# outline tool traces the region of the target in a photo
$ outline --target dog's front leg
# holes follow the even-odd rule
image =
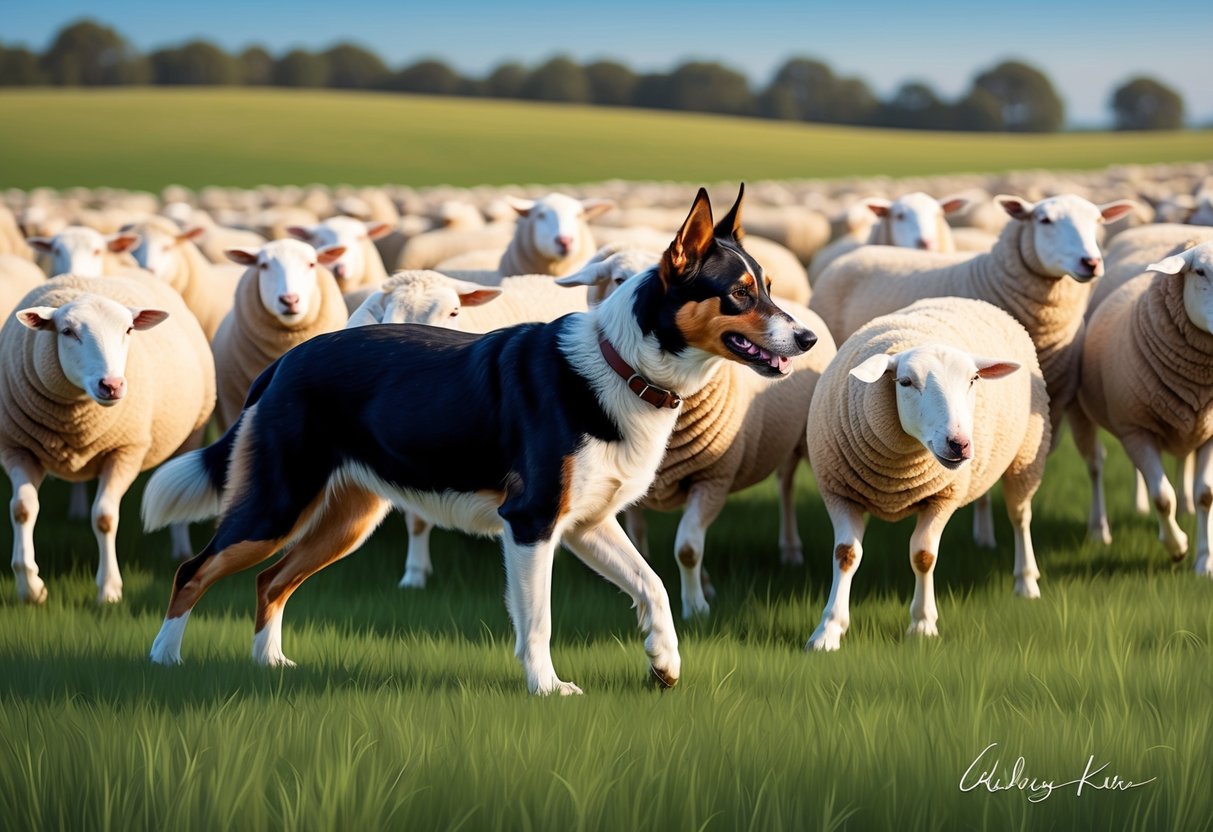
[[[512,526],[507,522],[504,529],[503,542],[507,582],[507,605],[516,633],[516,654],[523,666],[530,692],[542,695],[557,693],[561,695],[581,694],[580,688],[557,677],[551,658],[551,578],[556,540],[551,538],[528,543],[517,542]]]

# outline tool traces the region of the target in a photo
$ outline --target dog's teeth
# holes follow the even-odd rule
[[[771,355],[765,350],[760,349],[759,352],[760,357],[765,361],[769,361],[771,359]]]
[[[747,351],[750,355],[754,355],[759,353],[759,349],[752,344],[747,345]]]

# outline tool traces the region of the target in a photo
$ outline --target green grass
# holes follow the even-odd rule
[[[1036,136],[912,132],[815,126],[690,114],[470,99],[310,91],[132,88],[107,90],[38,89],[0,92],[0,187],[116,186],[156,190],[172,182],[189,186],[326,183],[435,185],[584,182],[615,178],[690,181],[746,180],[864,175],[910,176],[965,171],[979,172],[1029,168],[1097,168],[1116,163],[1150,163],[1209,159],[1213,130],[1146,134],[1079,133]]]
[[[1213,585],[1170,563],[1155,539],[1155,521],[1133,515],[1129,505],[1130,470],[1118,450],[1109,464],[1115,546],[1105,549],[1082,542],[1087,493],[1083,467],[1068,440],[1051,459],[1033,530],[1044,577],[1040,602],[1012,597],[1010,532],[997,499],[1000,547],[993,553],[972,547],[966,509],[946,533],[938,570],[942,637],[931,641],[904,640],[913,580],[906,557],[910,524],[871,523],[853,598],[853,628],[837,655],[802,654],[801,648],[819,618],[829,584],[831,532],[807,471],[798,484],[798,507],[809,560],[804,569],[777,566],[774,490],[770,482],[737,496],[711,531],[707,561],[720,594],[709,621],[679,626],[685,675],[677,689],[663,693],[646,686],[646,660],[625,598],[566,554],[556,566],[554,657],[559,673],[586,689],[584,698],[542,700],[526,696],[504,609],[501,560],[492,544],[439,533],[431,590],[404,592],[395,587],[403,562],[402,525],[394,516],[360,553],[317,576],[296,594],[286,614],[285,649],[301,667],[283,672],[250,665],[254,573],[233,576],[208,593],[190,622],[180,669],[151,667],[145,657],[168,597],[171,574],[166,535],[139,535],[136,492],[127,497],[120,542],[127,597],[121,606],[100,610],[93,605],[95,547],[88,529],[64,522],[66,488],[46,485],[38,535],[39,559],[52,596],[44,609],[17,605],[11,579],[0,582],[0,803],[7,828],[572,829],[612,830],[853,829],[1209,829],[1212,823]],[[957,782],[972,759],[994,741],[1007,767],[1022,753],[1028,775],[1065,781],[1080,777],[1090,755],[1124,778],[1156,781],[1126,792],[1064,792],[1032,805],[1020,791],[960,793]],[[676,600],[677,571],[670,556],[675,516],[651,521],[657,567]]]

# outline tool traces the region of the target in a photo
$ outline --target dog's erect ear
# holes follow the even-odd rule
[[[735,202],[730,210],[715,227],[715,236],[723,238],[730,238],[737,242],[741,242],[745,235],[741,222],[741,209],[744,193],[744,182],[740,184],[738,195]]]
[[[668,248],[662,257],[659,270],[660,277],[667,286],[677,281],[698,262],[703,259],[713,243],[714,229],[710,203],[707,191],[701,187],[686,219]]]

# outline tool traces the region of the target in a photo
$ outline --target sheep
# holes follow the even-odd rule
[[[473,229],[453,228],[442,228],[417,234],[404,243],[393,271],[431,269],[439,263],[465,252],[495,249],[504,252],[513,238],[515,222],[497,223]]]
[[[234,305],[219,326],[212,343],[217,371],[218,397],[216,415],[221,430],[226,430],[240,414],[248,388],[262,370],[290,349],[316,335],[341,329],[349,317],[336,281],[328,271],[320,268],[336,261],[345,252],[342,246],[331,246],[318,251],[311,246],[295,239],[282,239],[269,242],[259,250],[233,249],[227,253],[232,262],[248,267],[237,284]]]
[[[560,276],[574,272],[586,263],[596,248],[589,222],[614,207],[614,201],[599,199],[578,200],[563,194],[553,193],[537,200],[513,198],[510,202],[519,216],[513,236],[498,265],[498,270],[502,276],[529,274],[545,274]]]
[[[135,261],[178,292],[201,326],[209,342],[213,341],[220,324],[233,306],[236,285],[243,270],[230,264],[213,264],[206,258],[195,242],[207,232],[203,226],[195,226],[182,231],[172,221],[162,217],[149,216],[125,228],[138,235],[140,241],[133,251]]]
[[[251,230],[218,225],[206,210],[197,209],[183,202],[173,202],[165,205],[161,211],[162,215],[172,220],[182,232],[197,227],[203,228],[205,232],[195,239],[197,246],[211,263],[226,263],[223,252],[228,249],[237,247],[258,248],[266,242],[265,238]]]
[[[35,560],[33,532],[39,509],[37,490],[47,473],[71,481],[100,480],[91,516],[100,556],[96,579],[100,604],[121,600],[122,584],[117,561],[116,538],[121,498],[139,473],[153,467],[184,446],[197,447],[215,401],[214,365],[202,331],[175,292],[153,280],[136,277],[87,278],[69,274],[48,281],[26,295],[19,310],[0,329],[0,413],[0,460],[12,484],[11,516],[14,529],[13,568],[20,600],[42,604],[48,595]]]
[[[1213,242],[1207,242],[1148,265],[1149,272],[1125,284],[1100,305],[1089,322],[1082,355],[1081,382],[1078,399],[1084,419],[1072,418],[1075,439],[1088,465],[1092,483],[1092,503],[1088,529],[1092,538],[1111,543],[1102,487],[1103,454],[1098,447],[1092,421],[1117,437],[1137,469],[1144,474],[1150,498],[1158,512],[1160,539],[1175,561],[1185,557],[1188,540],[1175,521],[1177,497],[1165,474],[1160,455],[1162,451],[1181,457],[1196,451],[1197,539],[1195,570],[1200,575],[1213,578],[1213,565],[1209,552],[1209,516],[1213,501],[1213,320]]]
[[[1173,253],[1176,248],[1188,243],[1196,244],[1213,241],[1213,229],[1174,223],[1162,223],[1142,226],[1122,232],[1106,249],[1106,273],[1096,286],[1090,299],[1087,317],[1089,318],[1103,301],[1127,282],[1144,273],[1149,265]]]
[[[45,274],[29,260],[13,254],[0,254],[0,313],[5,319],[15,309],[22,298],[30,291],[45,281]]]
[[[23,234],[12,211],[0,203],[0,254],[7,255],[14,255],[31,261],[34,255]]]
[[[768,239],[790,250],[802,265],[807,265],[821,248],[829,242],[831,230],[830,221],[821,213],[810,209],[791,206],[771,207],[755,206],[748,209],[747,218],[748,232],[752,235]]]
[[[343,294],[382,284],[388,276],[382,260],[373,242],[377,238],[391,232],[391,227],[385,222],[365,222],[346,216],[334,216],[312,226],[292,226],[287,229],[288,234],[319,249],[335,245],[344,247],[345,253],[330,265],[330,269]]]
[[[504,278],[499,286],[489,287],[452,278],[434,271],[421,270],[396,273],[356,309],[346,324],[347,328],[384,323],[444,326],[461,331],[481,333],[521,323],[550,321],[567,314],[586,311],[588,307],[586,289],[558,289],[548,275],[515,276]],[[400,588],[424,588],[432,571],[429,543],[431,522],[414,512],[407,512],[406,523],[409,536],[405,571],[399,583]]]
[[[811,465],[834,530],[833,582],[823,616],[806,647],[822,651],[837,650],[849,624],[849,587],[862,557],[864,513],[893,522],[915,513],[918,519],[910,541],[910,560],[916,579],[908,635],[938,635],[933,573],[945,524],[957,509],[983,495],[1001,478],[1015,537],[1015,593],[1026,598],[1039,598],[1038,572],[1030,534],[1031,500],[1039,486],[1051,440],[1048,395],[1032,339],[1012,316],[983,301],[949,297],[924,300],[868,323],[845,341],[819,381],[810,408],[806,434]]]
[[[141,241],[138,235],[123,231],[105,236],[95,229],[83,226],[68,226],[51,237],[31,236],[27,242],[41,257],[43,267],[48,277],[69,273],[84,277],[97,277],[119,273],[135,265],[128,253]]]
[[[811,285],[816,285],[826,267],[837,259],[864,244],[892,246],[953,254],[956,250],[952,230],[945,220],[947,215],[963,209],[968,205],[968,201],[958,196],[937,200],[922,192],[911,192],[892,201],[880,198],[868,198],[858,203],[877,218],[877,222],[871,226],[865,239],[861,240],[852,234],[841,237],[818,251],[810,264],[809,279]]]

